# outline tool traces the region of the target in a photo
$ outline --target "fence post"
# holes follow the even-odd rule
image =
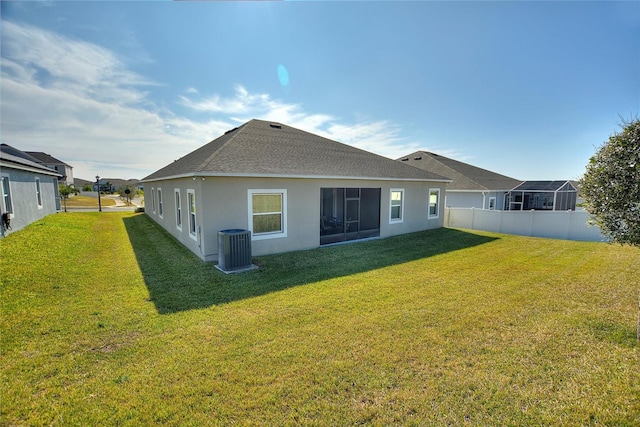
[[[473,206],[471,209],[471,229],[475,229],[474,227],[475,211]]]

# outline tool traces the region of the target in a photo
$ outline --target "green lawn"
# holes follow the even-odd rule
[[[128,213],[69,213],[53,215],[0,240],[2,387],[0,425],[355,425],[640,425],[640,347],[636,340],[640,275],[640,249],[598,243],[569,242],[448,229],[302,252],[254,258],[260,270],[229,276],[198,260],[145,216]]]
[[[81,207],[98,207],[98,197],[93,197],[80,195],[76,195],[67,199],[66,200],[66,205],[68,208]],[[115,200],[104,196],[102,196],[100,201],[102,206],[115,206],[116,204]],[[63,209],[64,207],[65,201],[63,199],[62,203]]]

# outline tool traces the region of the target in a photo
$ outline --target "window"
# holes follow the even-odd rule
[[[163,217],[163,209],[162,192],[161,188],[158,188],[157,190],[158,202],[158,213],[161,218]]]
[[[439,203],[440,189],[429,189],[429,207],[428,218],[432,219],[433,218],[439,218]]]
[[[176,223],[177,229],[181,231],[182,229],[182,219],[181,198],[180,191],[179,189],[175,189],[175,196],[176,218]]]
[[[188,197],[189,219],[189,234],[193,239],[197,240],[196,227],[196,203],[195,194],[194,190],[187,190]]]
[[[39,208],[42,208],[42,199],[40,183],[40,179],[38,178],[35,179],[36,192],[36,196],[37,204]]]
[[[286,198],[287,194],[286,190],[248,190],[249,222],[249,227],[252,232],[253,238],[257,240],[280,237],[286,237]]]
[[[3,207],[3,211],[7,213],[13,213],[11,194],[9,176],[2,176],[2,185]]]
[[[403,203],[404,199],[403,195],[404,193],[404,189],[391,189],[390,215],[390,223],[398,223],[403,221]]]
[[[489,210],[495,210],[496,202],[496,197],[490,197],[489,200]]]
[[[151,190],[151,194],[152,212],[155,213],[156,211],[156,205],[155,200],[156,202],[155,195],[155,190],[153,187]]]

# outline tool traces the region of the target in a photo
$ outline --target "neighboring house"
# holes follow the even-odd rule
[[[385,237],[442,227],[446,178],[384,157],[278,123],[258,120],[251,120],[144,178],[146,213],[200,258],[209,261],[218,259],[218,231],[233,229],[246,229],[252,232],[252,251],[255,256],[313,248],[332,243],[376,237]]]
[[[495,210],[507,209],[505,195],[512,189],[522,183],[521,181],[436,154],[423,151],[418,151],[409,155],[401,157],[398,161],[429,171],[453,180],[446,188],[445,206],[457,208],[473,208]]]
[[[26,153],[31,156],[37,159],[43,165],[58,172],[62,176],[58,179],[60,184],[64,184],[69,186],[74,184],[73,171],[73,167],[63,162],[48,154],[43,152],[39,152],[27,151]]]
[[[138,179],[128,179],[128,180],[116,178],[100,178],[100,185],[101,191],[108,193],[113,193],[117,192],[124,187],[131,187],[137,189],[141,189],[142,185]],[[95,180],[91,181],[78,178],[74,178],[75,187],[81,190],[88,186],[92,187],[92,191],[97,192],[97,184]]]
[[[100,178],[99,181],[93,183],[93,187],[94,191],[98,191],[111,194],[117,191],[117,187],[113,184],[111,179],[107,178]]]
[[[111,187],[111,192],[117,192],[121,189],[125,187],[139,188],[140,187],[138,179],[130,179],[128,180],[116,178],[105,178],[104,181],[109,183]]]
[[[6,144],[0,144],[0,168],[2,195],[0,209],[3,215],[8,213],[10,220],[10,229],[3,230],[3,235],[23,228],[32,223],[60,210],[60,197],[58,191],[58,179],[61,175],[57,172],[43,165],[35,158],[26,153]]]
[[[550,210],[563,211],[576,209],[577,193],[577,188],[573,185],[571,181],[526,181],[511,190],[507,196],[507,210]]]
[[[88,186],[90,186],[95,189],[95,181],[91,181],[79,178],[74,178],[74,184],[77,189],[81,191]]]

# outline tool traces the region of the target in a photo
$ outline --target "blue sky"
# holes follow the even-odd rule
[[[44,151],[72,165],[75,177],[141,178],[252,118],[277,121],[392,158],[424,149],[519,179],[578,179],[594,150],[619,128],[620,120],[637,117],[640,107],[640,2],[484,2],[1,2],[2,23],[1,141],[26,151]]]

